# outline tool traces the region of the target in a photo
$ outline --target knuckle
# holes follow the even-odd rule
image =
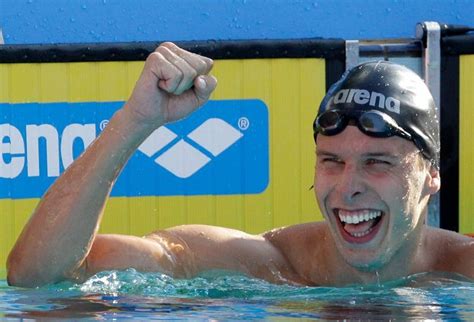
[[[201,59],[199,59],[196,64],[196,67],[199,72],[202,73],[206,72],[206,71],[208,67],[205,61]]]
[[[155,53],[159,53],[163,55],[163,56],[167,54],[169,51],[166,47],[160,46],[157,49],[156,47]]]
[[[156,52],[150,53],[146,60],[146,61],[153,64],[159,62],[163,60],[163,56],[158,52],[154,51]]]
[[[161,44],[158,48],[165,48],[174,52],[176,51],[178,47],[173,43],[171,42],[165,42]]]
[[[171,42],[168,41],[161,43],[159,47],[169,47],[175,45]]]

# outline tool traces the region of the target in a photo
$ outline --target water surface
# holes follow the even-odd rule
[[[432,274],[420,274],[381,285],[338,287],[298,287],[286,285],[274,285],[261,280],[236,275],[230,276],[210,276],[184,280],[175,279],[159,273],[141,273],[131,269],[125,271],[112,271],[99,273],[82,284],[75,284],[67,282],[34,289],[27,289],[8,287],[5,281],[0,281],[0,317],[9,318],[32,318],[36,319],[51,318],[83,319],[186,320],[208,320],[249,319],[286,320],[294,318],[323,319],[349,319],[378,320],[395,319],[401,320],[414,319],[449,319],[474,321],[474,281],[456,275]]]

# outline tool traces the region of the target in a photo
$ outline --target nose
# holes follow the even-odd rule
[[[366,190],[366,186],[363,179],[356,166],[346,164],[338,179],[337,186],[336,190],[340,195],[344,203],[349,204],[354,203],[357,199],[363,195]]]

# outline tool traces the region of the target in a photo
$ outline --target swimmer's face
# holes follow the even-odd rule
[[[328,222],[338,251],[350,265],[362,270],[373,271],[387,265],[397,253],[401,255],[416,242],[424,219],[423,214],[430,195],[439,191],[439,179],[437,171],[432,170],[422,158],[414,143],[396,136],[388,138],[375,138],[365,135],[353,126],[348,126],[342,133],[332,136],[317,135],[315,189],[320,208]]]

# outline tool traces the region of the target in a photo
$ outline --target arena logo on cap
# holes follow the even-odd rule
[[[250,194],[264,191],[269,182],[268,109],[261,100],[220,100],[211,101],[187,118],[160,128],[147,138],[128,162],[112,191],[113,196],[232,194]],[[0,198],[39,198],[52,183],[84,150],[105,127],[113,113],[122,106],[124,102],[91,102],[87,103],[54,103],[0,104],[0,194]]]
[[[370,106],[377,107],[382,109],[384,108],[390,111],[395,113],[400,114],[400,101],[390,96],[385,96],[384,94],[373,91],[369,91],[364,89],[341,89],[334,95],[332,99],[334,104],[349,103],[353,102],[360,105],[364,105],[368,104]]]

